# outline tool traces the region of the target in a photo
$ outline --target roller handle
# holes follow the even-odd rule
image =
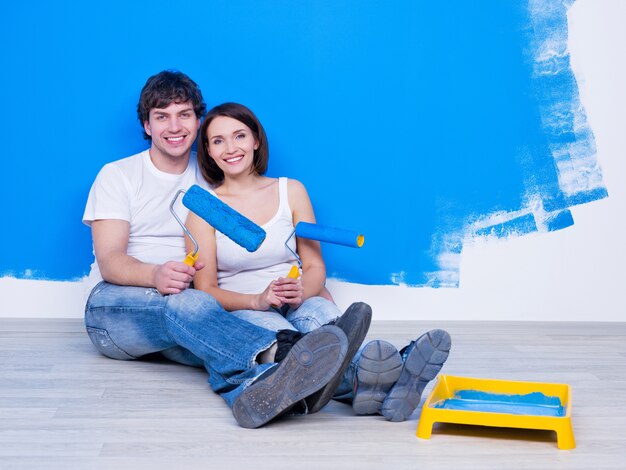
[[[198,258],[198,253],[196,252],[189,252],[186,256],[183,262],[189,266],[193,267],[195,263]]]
[[[286,277],[290,278],[297,279],[301,276],[300,275],[299,269],[297,265],[293,265],[290,270]]]
[[[195,249],[187,254],[183,262],[189,266],[193,267],[198,257],[198,251],[199,247],[196,241],[180,218],[179,218],[174,209],[174,205],[176,201],[180,194],[185,193],[185,190],[178,190],[171,202],[169,206],[170,211],[178,223],[194,245]]]

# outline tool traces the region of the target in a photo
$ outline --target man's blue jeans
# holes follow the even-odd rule
[[[240,319],[223,309],[213,297],[206,293],[191,288],[174,295],[161,295],[156,289],[150,288],[115,285],[102,281],[92,291],[86,305],[85,316],[85,325],[91,341],[102,354],[114,359],[131,360],[150,353],[160,352],[170,359],[189,365],[204,366],[209,374],[209,383],[212,389],[223,397],[230,406],[245,387],[273,364],[257,364],[256,357],[276,342],[276,333]]]

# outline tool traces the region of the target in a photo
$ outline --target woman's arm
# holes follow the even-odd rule
[[[217,269],[216,248],[215,229],[201,218],[190,211],[186,221],[186,226],[198,244],[199,249],[197,262],[204,263],[204,268],[196,273],[194,280],[194,288],[204,291],[215,297],[225,310],[230,311],[247,309],[264,311],[269,309],[271,305],[281,306],[282,303],[273,292],[274,281],[261,294],[243,294],[219,288],[217,277]],[[188,251],[194,249],[193,243],[186,236],[186,247]]]

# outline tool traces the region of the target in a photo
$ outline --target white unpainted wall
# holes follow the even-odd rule
[[[353,301],[360,300],[372,305],[376,320],[526,320],[549,321],[626,321],[626,240],[626,157],[626,2],[622,0],[577,0],[569,11],[569,44],[572,66],[578,82],[582,102],[595,135],[599,161],[609,194],[609,198],[572,208],[575,225],[560,231],[527,235],[519,238],[468,241],[462,253],[459,289],[442,289],[355,285],[331,280],[327,283],[340,307],[345,308]],[[37,318],[80,318],[84,314],[84,282],[59,282],[15,279],[6,277],[0,279],[0,317]]]

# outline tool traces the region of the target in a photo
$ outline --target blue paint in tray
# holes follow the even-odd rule
[[[547,396],[540,392],[534,392],[527,394],[501,394],[491,393],[474,390],[460,390],[455,393],[454,397],[443,400],[434,404],[434,408],[454,410],[522,415],[547,416],[560,417],[564,416],[565,411],[558,397]]]

